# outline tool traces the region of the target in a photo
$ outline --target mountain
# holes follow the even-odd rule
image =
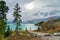
[[[60,17],[60,16],[52,16],[54,17],[50,17],[42,19],[37,19],[31,20],[27,20],[27,22],[22,22],[25,23],[30,24],[28,23],[33,24],[35,24],[42,21],[54,20],[59,19]]]
[[[35,24],[42,21],[47,21],[52,19],[55,20],[60,18],[60,16],[52,16],[54,17],[43,18],[45,19],[40,19],[28,20],[26,22],[22,22],[22,23],[29,24]],[[9,22],[9,24],[13,22],[11,21],[7,21],[8,24]]]

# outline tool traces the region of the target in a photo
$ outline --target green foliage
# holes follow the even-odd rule
[[[18,31],[19,27],[20,25],[21,27],[21,15],[18,13],[22,12],[20,10],[19,4],[17,3],[14,9],[14,14],[13,12],[14,19],[13,23],[14,22],[16,26],[16,31]]]
[[[3,34],[5,30],[5,25],[4,20],[0,20],[0,34]]]
[[[37,31],[40,31],[41,30],[39,26],[38,27]]]
[[[25,31],[28,31],[27,26]]]
[[[7,25],[6,20],[7,20],[6,16],[6,12],[8,12],[8,6],[6,6],[6,2],[2,0],[0,2],[0,40],[1,40],[1,38],[5,31],[5,29]]]
[[[43,21],[35,24],[37,26],[42,26],[40,25],[44,22]]]
[[[5,19],[6,21],[6,12],[8,12],[9,8],[8,10],[8,6],[6,6],[6,2],[4,1],[0,1],[0,19]]]
[[[53,20],[49,20],[45,22],[40,22],[34,25],[39,26],[42,28],[40,30],[44,32],[54,33],[55,32],[60,32],[60,17],[59,19]]]
[[[4,37],[6,37],[10,36],[12,32],[11,31],[9,25],[8,26],[6,33],[5,31]]]

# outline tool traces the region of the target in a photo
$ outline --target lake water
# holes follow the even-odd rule
[[[29,30],[37,30],[38,27],[33,24],[21,24],[20,28],[23,30],[25,30],[27,28]],[[11,26],[10,27],[10,29],[15,30],[16,27],[17,26],[12,23],[11,23],[7,25]]]

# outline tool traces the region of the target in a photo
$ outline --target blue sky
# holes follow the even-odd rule
[[[17,2],[18,4],[19,2],[19,6],[21,7],[21,13],[20,13],[22,16],[22,20],[23,22],[27,22],[28,20],[41,19],[47,18],[53,16],[60,16],[60,0],[5,0],[7,3],[8,8],[9,6],[9,12],[8,10],[7,18],[9,21],[13,20],[13,15],[12,15],[14,10],[15,9],[13,9]]]

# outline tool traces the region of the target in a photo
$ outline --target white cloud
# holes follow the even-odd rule
[[[8,13],[7,15],[7,19],[10,21],[14,20],[13,19],[13,14],[12,13]]]
[[[60,16],[59,14],[60,14],[60,12],[58,12],[60,10],[60,0],[28,0],[26,1],[26,0],[19,0],[19,1],[16,0],[5,0],[7,2],[7,4],[9,6],[10,9],[7,15],[7,17],[8,19],[13,19],[13,16],[11,16],[13,12],[14,5],[18,2],[20,4],[21,10],[22,10],[21,15],[22,15],[22,21],[33,20],[33,19],[42,19],[42,18],[46,18],[51,16],[54,16],[55,15],[55,16]],[[25,7],[25,5],[30,3],[34,3],[34,7],[33,10],[28,10]],[[41,15],[41,13],[38,13],[39,11],[43,13],[43,15]],[[34,14],[38,14],[39,15],[33,16]],[[11,16],[11,17],[10,17]]]

